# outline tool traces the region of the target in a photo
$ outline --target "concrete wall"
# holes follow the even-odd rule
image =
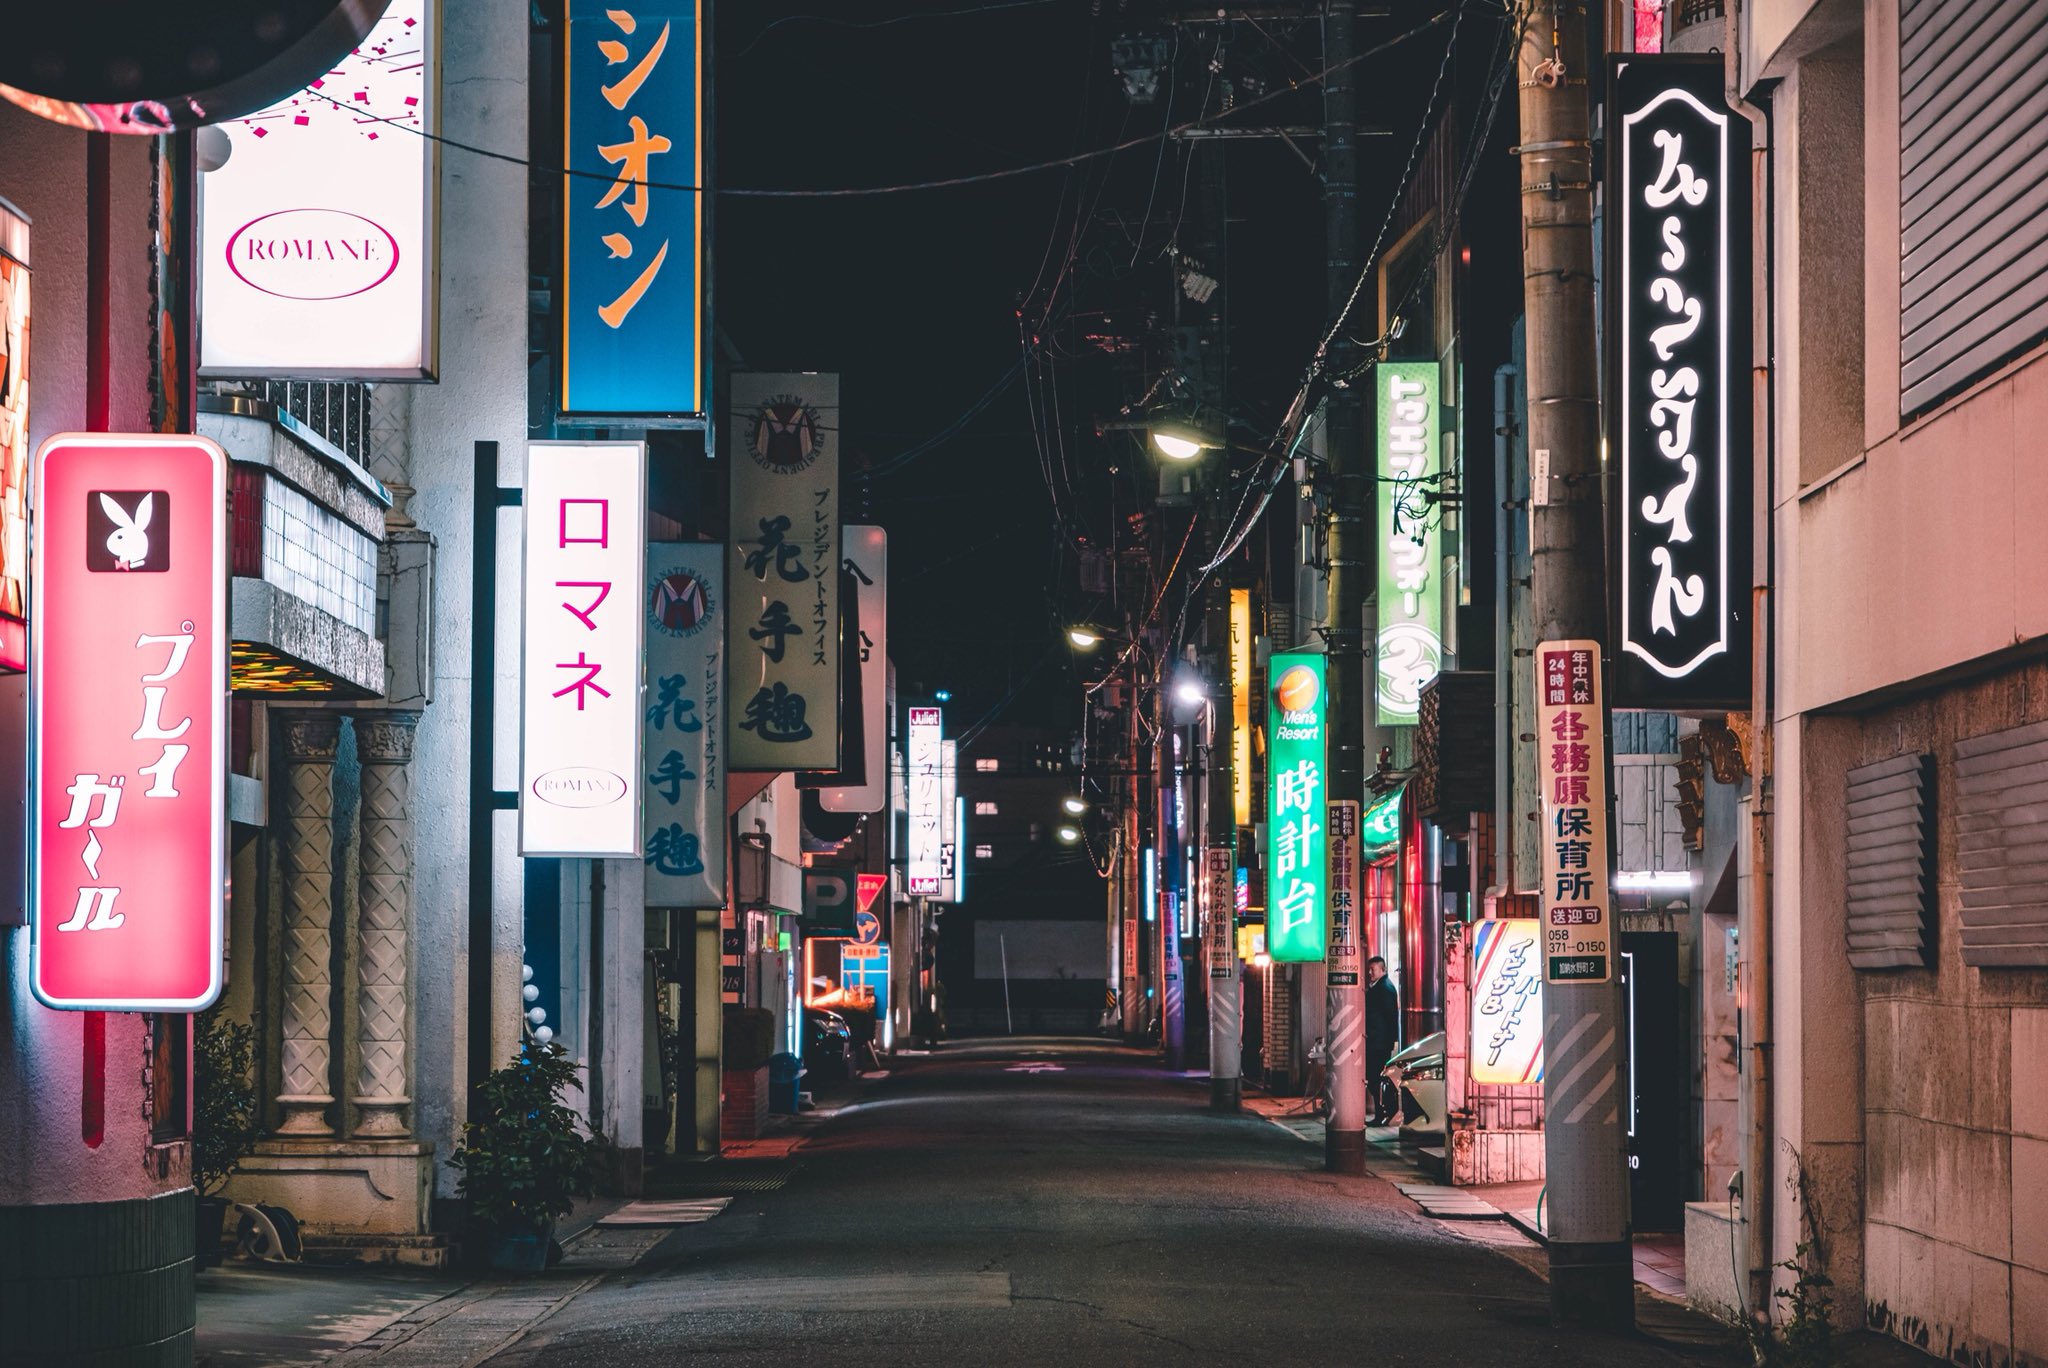
[[[442,224],[440,381],[416,390],[406,416],[405,439],[413,517],[439,540],[434,590],[434,700],[418,726],[413,797],[416,826],[416,1135],[436,1145],[436,1193],[452,1195],[455,1175],[442,1164],[460,1127],[465,1104],[468,1031],[486,1027],[468,1020],[469,765],[474,735],[488,726],[497,741],[497,789],[516,789],[519,523],[517,508],[499,513],[497,718],[483,721],[470,716],[473,563],[472,497],[475,442],[498,442],[501,485],[522,484],[528,408],[528,177],[523,166],[445,148],[440,179]],[[492,0],[448,0],[443,19],[442,132],[448,138],[523,160],[528,153],[528,8]],[[522,894],[514,812],[494,816],[492,1058],[508,1061],[519,1041]]]

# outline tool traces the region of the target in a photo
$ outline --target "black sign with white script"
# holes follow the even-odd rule
[[[1751,469],[1749,124],[1726,105],[1720,59],[1631,56],[1615,59],[1606,131],[1609,145],[1610,520],[1617,543],[1612,565],[1614,606],[1613,699],[1615,706],[1689,710],[1746,710],[1750,704]]]

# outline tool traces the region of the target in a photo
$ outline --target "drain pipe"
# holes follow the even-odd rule
[[[1730,0],[1725,14],[1724,83],[1728,106],[1748,120],[1753,127],[1751,165],[1753,214],[1753,299],[1762,302],[1762,326],[1757,326],[1753,309],[1752,450],[1761,453],[1764,495],[1760,544],[1764,549],[1762,582],[1752,588],[1753,669],[1750,819],[1751,871],[1748,926],[1741,931],[1738,1019],[1742,1024],[1742,1099],[1745,1122],[1740,1194],[1744,1213],[1744,1281],[1749,1319],[1764,1326],[1770,1322],[1773,1255],[1774,1186],[1770,1177],[1774,1115],[1772,1102],[1773,870],[1771,825],[1774,813],[1774,670],[1771,590],[1775,583],[1775,433],[1771,360],[1775,336],[1775,254],[1772,119],[1769,110],[1744,98],[1741,66],[1742,0]]]

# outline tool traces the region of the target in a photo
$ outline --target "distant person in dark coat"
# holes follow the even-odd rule
[[[1373,1109],[1368,1125],[1379,1126],[1388,1124],[1399,1106],[1393,1087],[1383,1076],[1385,1067],[1398,1045],[1400,1030],[1400,1015],[1397,991],[1388,976],[1386,962],[1382,956],[1373,956],[1367,962],[1368,984],[1365,995],[1366,1046],[1365,1057],[1367,1078]]]

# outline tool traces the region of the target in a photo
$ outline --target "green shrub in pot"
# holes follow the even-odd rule
[[[593,1196],[604,1153],[602,1141],[585,1133],[577,1113],[562,1102],[564,1093],[575,1081],[578,1070],[561,1045],[530,1043],[512,1062],[489,1075],[479,1087],[472,1115],[449,1165],[461,1172],[458,1194],[466,1200],[470,1223],[488,1240],[538,1250],[529,1266],[540,1268],[556,1220],[572,1211],[576,1199]],[[494,1253],[491,1260],[501,1267],[528,1267],[525,1258],[505,1259]]]

